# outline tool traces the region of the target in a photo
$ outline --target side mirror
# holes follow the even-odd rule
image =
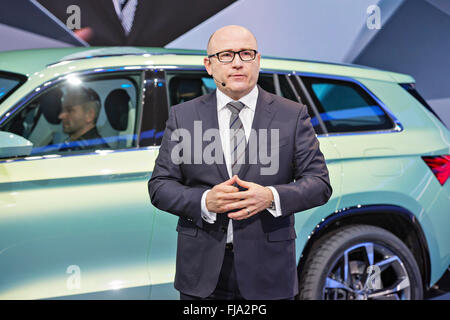
[[[0,131],[0,158],[5,158],[21,156],[26,156],[30,155],[33,147],[33,143],[26,139],[18,135],[8,132]]]

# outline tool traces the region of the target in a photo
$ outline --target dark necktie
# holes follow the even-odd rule
[[[239,116],[240,111],[246,106],[242,102],[238,101],[234,102],[231,102],[227,104],[228,109],[232,112],[230,119],[230,144],[231,162],[231,166],[232,176],[237,175],[243,163],[245,152],[246,144],[246,140],[245,133],[242,122]]]

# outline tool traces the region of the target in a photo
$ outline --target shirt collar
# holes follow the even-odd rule
[[[248,94],[238,100],[245,104],[248,108],[255,112],[258,95],[259,93],[258,88],[255,84],[255,86]],[[233,99],[228,96],[218,89],[216,90],[217,106],[218,111],[219,111],[225,107],[228,103],[234,101]]]

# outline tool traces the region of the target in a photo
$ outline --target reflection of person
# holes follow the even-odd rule
[[[68,134],[68,137],[60,149],[66,151],[97,149],[108,149],[109,147],[105,141],[98,132],[96,127],[96,123],[100,110],[101,105],[99,96],[93,89],[80,86],[68,86],[65,94],[62,99],[62,110],[58,117],[62,120],[62,125],[64,133]]]
[[[72,16],[66,10],[74,4],[80,8],[80,29],[73,32],[93,46],[131,46],[162,47],[166,45],[234,2],[234,0],[191,0],[187,1],[171,0],[159,1],[136,0],[36,0],[64,23]]]
[[[215,78],[218,88],[215,92],[172,107],[153,173],[148,185],[152,204],[162,210],[179,216],[177,229],[178,239],[175,286],[180,292],[180,299],[292,299],[298,292],[295,244],[294,213],[327,203],[332,191],[329,181],[328,171],[305,106],[271,94],[256,85],[259,73],[260,60],[255,37],[246,29],[239,26],[227,26],[217,31],[212,35],[208,44],[205,66],[209,74]],[[243,130],[248,141],[251,129],[279,129],[279,137],[278,151],[280,157],[278,171],[274,174],[261,174],[262,163],[247,162],[240,165],[231,164],[234,149],[230,147],[230,130],[238,127],[235,132]],[[214,128],[219,129],[225,163],[205,164],[194,164],[193,158],[178,164],[172,160],[173,151],[178,142],[171,140],[176,129],[183,129],[194,136],[194,121],[201,121],[203,130]],[[195,158],[194,148],[186,153]]]

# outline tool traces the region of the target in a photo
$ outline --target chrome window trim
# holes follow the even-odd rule
[[[160,148],[160,146],[147,146],[145,147],[135,147],[124,149],[118,149],[112,150],[108,149],[91,151],[83,153],[73,153],[65,155],[66,154],[48,154],[40,156],[31,156],[12,158],[4,159],[0,159],[0,164],[16,162],[29,161],[35,161],[49,159],[55,159],[71,157],[86,156],[90,156],[95,155],[100,156],[113,153],[133,152],[140,151],[145,151],[145,150],[149,151],[156,150]]]

